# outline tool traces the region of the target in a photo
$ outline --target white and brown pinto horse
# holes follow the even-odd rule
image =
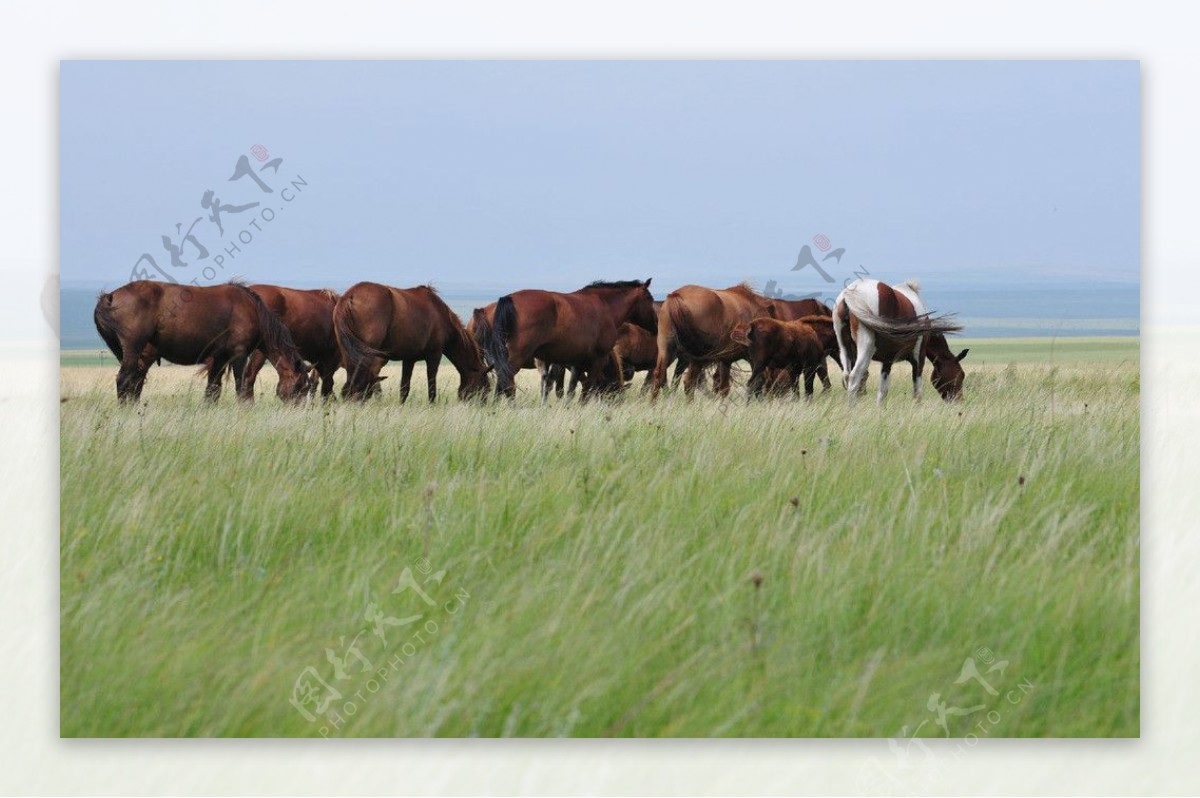
[[[931,383],[944,400],[951,401],[961,398],[964,373],[960,363],[969,350],[953,355],[944,335],[961,331],[961,326],[943,317],[931,317],[920,296],[920,287],[915,279],[893,287],[873,279],[858,279],[847,286],[838,296],[833,315],[833,324],[842,362],[846,368],[844,379],[852,405],[865,382],[871,360],[881,362],[881,378],[878,396],[880,405],[886,399],[891,368],[896,360],[904,360],[912,366],[914,398],[920,400],[922,375],[926,358],[932,363]]]

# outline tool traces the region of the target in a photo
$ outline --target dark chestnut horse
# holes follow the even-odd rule
[[[610,361],[620,325],[628,321],[654,331],[656,324],[648,279],[616,282],[597,282],[572,293],[532,290],[519,291],[499,299],[491,322],[481,313],[476,315],[476,336],[497,371],[497,393],[513,397],[515,393],[514,374],[533,358],[583,369],[585,373],[582,400],[606,388],[605,367]]]
[[[724,289],[714,289],[693,285],[684,286],[668,295],[660,311],[657,341],[657,355],[652,386],[652,398],[656,398],[665,382],[672,337],[678,342],[678,353],[690,360],[684,382],[685,395],[693,397],[696,382],[704,365],[715,364],[714,391],[722,396],[728,395],[730,387],[730,367],[733,362],[747,357],[747,347],[731,339],[733,327],[740,322],[749,322],[758,317],[775,315],[773,302],[744,283]]]
[[[823,316],[831,323],[825,324],[814,324],[813,329],[820,338],[822,347],[826,355],[842,366],[838,344],[832,328],[832,311],[825,304],[814,298],[808,298],[799,300],[773,299],[774,317],[784,321],[798,320],[808,316]],[[825,391],[831,387],[827,366],[823,357],[815,375],[821,380]]]
[[[834,312],[833,325],[846,371],[845,379],[851,405],[864,385],[871,359],[881,362],[881,378],[878,396],[880,405],[886,400],[891,367],[896,360],[905,360],[912,366],[914,398],[920,399],[922,371],[927,357],[933,364],[932,383],[944,400],[951,401],[961,398],[964,373],[960,363],[969,350],[953,355],[944,336],[961,330],[961,326],[945,317],[933,317],[926,310],[920,295],[920,286],[914,279],[893,287],[872,279],[857,279],[839,294]]]
[[[811,315],[788,321],[783,321],[768,317],[762,317],[736,325],[732,333],[732,339],[747,346],[752,370],[747,387],[750,398],[760,397],[767,391],[776,392],[781,389],[790,389],[798,395],[798,379],[803,374],[806,397],[811,397],[815,378],[826,360],[826,351],[817,330],[824,326],[832,336],[832,317],[820,315]]]
[[[400,395],[402,404],[409,395],[413,369],[417,360],[425,361],[430,403],[436,400],[436,376],[444,354],[460,374],[459,398],[464,400],[484,394],[489,387],[488,369],[478,348],[457,317],[432,287],[424,286],[402,289],[371,282],[362,282],[353,286],[338,299],[334,311],[334,327],[348,379],[342,395],[361,401],[377,392],[375,387],[383,380],[377,375],[388,360],[402,360]]]
[[[263,284],[249,286],[285,325],[302,357],[313,366],[313,370],[321,379],[321,396],[328,399],[333,393],[333,376],[342,361],[333,326],[333,311],[338,297],[337,293],[329,289],[304,290]],[[232,367],[236,374],[242,372],[248,391],[253,392],[254,383],[266,359],[261,351],[253,351],[245,363],[233,362]]]
[[[94,322],[99,333],[120,363],[116,384],[118,399],[123,402],[140,398],[149,367],[161,359],[184,365],[204,364],[207,368],[206,398],[214,401],[220,396],[223,373],[232,362],[243,361],[252,353],[259,352],[274,365],[280,376],[276,395],[285,400],[301,399],[310,389],[309,373],[285,325],[248,286],[237,282],[203,287],[148,281],[134,281],[110,293],[100,293],[94,312]],[[252,401],[253,393],[243,380],[241,371],[234,371],[238,398]]]

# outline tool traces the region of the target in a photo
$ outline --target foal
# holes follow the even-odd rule
[[[798,395],[798,378],[803,373],[806,399],[812,397],[814,380],[825,360],[825,349],[817,329],[822,326],[831,327],[833,322],[829,317],[813,315],[790,321],[782,321],[769,317],[762,317],[736,325],[732,333],[733,340],[747,347],[752,370],[747,388],[750,398],[761,397],[767,385],[766,375],[769,369],[779,369],[787,374],[787,385]]]

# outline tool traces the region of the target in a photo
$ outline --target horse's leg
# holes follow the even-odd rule
[[[552,388],[551,366],[543,360],[535,359],[535,367],[539,375],[541,401],[542,407],[547,404],[549,394]]]
[[[820,380],[823,386],[823,391],[828,391],[831,387],[831,382],[828,375],[827,362],[827,358],[822,356],[819,364],[816,369],[816,375]],[[810,394],[813,392],[809,389],[806,383],[806,392]]]
[[[413,370],[415,366],[415,360],[409,359],[405,359],[402,363],[402,369],[400,389],[400,400],[401,404],[405,403],[410,393],[411,381]]]
[[[650,389],[652,384],[653,369],[649,369],[651,370],[647,370],[646,376],[642,385],[641,392],[644,396]]]
[[[321,395],[323,400],[328,400],[332,397],[334,385],[334,375],[339,365],[337,357],[323,361],[318,366],[318,373],[321,379]]]
[[[806,400],[811,400],[814,392],[814,377],[820,374],[824,385],[824,390],[829,390],[830,387],[827,373],[822,372],[824,359],[822,359],[822,366],[817,368],[807,366],[803,368],[805,395]],[[793,376],[793,391],[798,395],[798,375]]]
[[[428,395],[431,404],[436,402],[437,390],[437,376],[442,357],[440,352],[435,355],[428,357],[425,362],[427,373]]]
[[[229,361],[228,356],[214,355],[209,364],[205,397],[208,401],[215,403],[219,398],[222,388],[222,383],[224,371]]]
[[[686,372],[688,364],[682,357],[676,359],[675,363],[675,367],[672,378],[671,385],[672,390],[677,390],[683,376]]]
[[[534,363],[534,370],[538,373],[539,391],[542,405],[546,404],[547,399],[546,395],[548,391],[548,366],[544,361],[535,358]]]
[[[890,373],[893,364],[890,360],[881,364],[881,376],[877,401],[880,407],[884,405],[888,392]]]
[[[683,387],[685,396],[690,402],[694,397],[698,377],[702,374],[702,368],[700,364],[694,360],[688,363],[683,380]]]
[[[235,395],[241,400],[244,390],[244,374],[249,356],[242,354],[237,354],[230,359],[228,368],[232,371],[235,383]]]
[[[766,385],[766,376],[765,378],[766,365],[765,361],[755,365],[752,364],[752,372],[747,384],[747,400],[751,401],[756,398],[762,398]]]
[[[236,358],[232,361],[238,398],[244,400],[253,400],[256,378],[267,360],[264,353],[258,350],[254,350],[247,356]]]
[[[848,388],[850,375],[855,363],[854,353],[851,346],[848,324],[844,323],[835,307],[832,321],[835,338],[838,344],[840,361],[843,372],[842,382],[844,387]]]
[[[594,358],[586,370],[580,395],[580,403],[584,405],[591,396],[603,393],[606,386],[606,372],[609,361],[610,354],[606,352]]]
[[[913,368],[913,392],[914,400],[919,402],[921,398],[923,378],[923,370],[926,358],[926,353],[924,345],[924,339],[922,338],[915,343],[913,353],[909,361]]]
[[[132,377],[131,383],[132,399],[136,401],[140,401],[148,370],[158,357],[158,350],[152,345],[147,343],[138,359]]]
[[[857,356],[853,367],[850,371],[847,388],[850,395],[849,402],[853,406],[857,399],[860,388],[864,387],[871,360],[875,350],[874,341],[874,333],[864,325],[860,325],[857,346]]]
[[[148,363],[142,356],[143,345],[136,346],[121,340],[123,352],[116,380],[116,388],[118,401],[123,404],[137,399],[139,392],[137,387],[139,380],[144,380],[144,374],[148,367]]]
[[[731,368],[732,364],[727,362],[723,362],[717,364],[713,380],[714,392],[723,398],[728,396],[731,386]]]
[[[141,397],[148,371],[148,366],[147,368],[138,370],[135,376],[133,387],[133,398],[135,401],[139,401]]]
[[[560,364],[552,367],[553,380],[556,398],[562,399],[564,395],[564,387],[566,379],[566,367]]]
[[[573,399],[581,381],[580,372],[580,368],[572,366],[568,369],[571,376],[569,382],[567,389],[567,397]]]

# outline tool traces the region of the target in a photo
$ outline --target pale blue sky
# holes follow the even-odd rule
[[[215,261],[222,238],[206,217],[194,229],[211,256],[201,261],[185,246],[186,268],[171,270],[160,238],[204,215],[201,196],[211,188],[225,204],[264,203],[242,214],[224,213],[226,246],[264,206],[278,214],[215,273],[258,281],[341,288],[359,280],[510,290],[521,287],[573,288],[591,280],[654,277],[657,295],[682,283],[777,279],[786,289],[824,288],[813,269],[791,272],[800,248],[821,233],[846,252],[841,264],[824,264],[839,280],[861,264],[881,279],[1025,284],[1041,280],[1138,281],[1139,268],[1139,65],[1133,62],[63,62],[61,74],[62,280],[122,285],[144,251],[186,283]],[[247,178],[229,183],[236,161],[258,143],[283,162],[261,175],[277,192],[266,196]],[[308,184],[288,204],[277,190],[298,175]]]

